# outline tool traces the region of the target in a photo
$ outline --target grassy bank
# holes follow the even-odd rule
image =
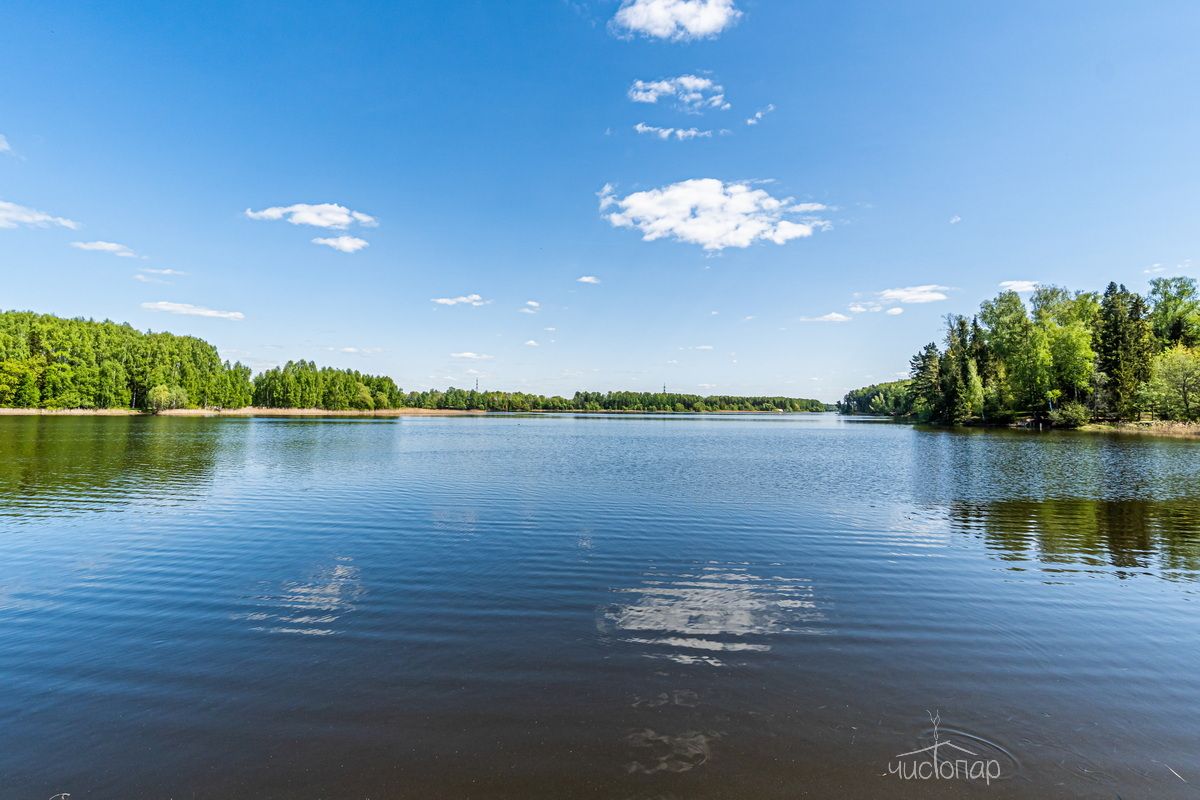
[[[1162,437],[1193,439],[1200,439],[1200,423],[1193,423],[1174,421],[1145,421],[1141,422],[1103,423],[1093,423],[1086,425],[1078,430],[1094,432],[1148,435]]]

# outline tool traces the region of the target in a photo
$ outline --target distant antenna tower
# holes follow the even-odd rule
[[[479,380],[477,376],[475,383],[475,391],[478,392],[479,388]]]
[[[666,395],[667,391],[665,382],[664,382],[662,390],[662,393]]]

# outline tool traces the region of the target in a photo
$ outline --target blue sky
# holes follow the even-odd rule
[[[1141,290],[1154,274],[1197,274],[1200,263],[1200,54],[1196,3],[870,3],[727,0],[546,0],[539,2],[336,4],[6,3],[0,27],[0,307],[127,321],[138,327],[199,335],[256,369],[296,357],[392,375],[407,389],[451,385],[552,392],[625,388],[837,398],[848,388],[897,376],[920,345],[939,337],[943,314],[971,311],[1004,281],[1037,281],[1097,290],[1111,278]]]

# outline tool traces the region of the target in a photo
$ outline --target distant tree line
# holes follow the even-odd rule
[[[1102,295],[1048,286],[1036,288],[1028,308],[1016,292],[1005,292],[983,303],[975,316],[948,315],[942,346],[931,342],[911,358],[909,379],[854,389],[837,406],[842,413],[874,413],[954,424],[971,421],[1006,423],[1022,415],[1073,428],[1092,420],[1133,420],[1148,412],[1162,419],[1193,421],[1200,418],[1200,295],[1194,278],[1153,278],[1148,298],[1111,282]]]
[[[503,411],[600,411],[655,412],[756,411],[772,411],[795,412],[828,410],[820,400],[780,397],[704,396],[690,394],[618,391],[614,392],[575,392],[571,398],[514,392],[464,390],[451,387],[447,391],[410,392],[405,405],[422,408]]]
[[[640,412],[772,411],[823,411],[829,408],[819,400],[779,397],[706,396],[661,392],[577,392],[570,398],[515,392],[453,389],[403,393],[390,377],[365,374],[355,370],[320,367],[310,361],[292,361],[252,376],[249,366],[222,361],[213,345],[194,337],[137,331],[127,324],[63,318],[26,312],[0,312],[0,406],[55,409],[124,408],[158,411],[176,408],[238,408],[250,405],[271,408],[319,408],[329,410],[384,410],[402,407],[494,411],[617,411]]]

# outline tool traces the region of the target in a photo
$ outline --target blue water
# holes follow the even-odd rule
[[[275,798],[1114,797],[1200,797],[1200,443],[1135,437],[932,430],[824,416],[517,416],[384,420],[0,417],[0,798]],[[940,714],[938,734],[997,764],[997,780],[906,780],[888,770],[895,756],[934,742],[929,713]]]

